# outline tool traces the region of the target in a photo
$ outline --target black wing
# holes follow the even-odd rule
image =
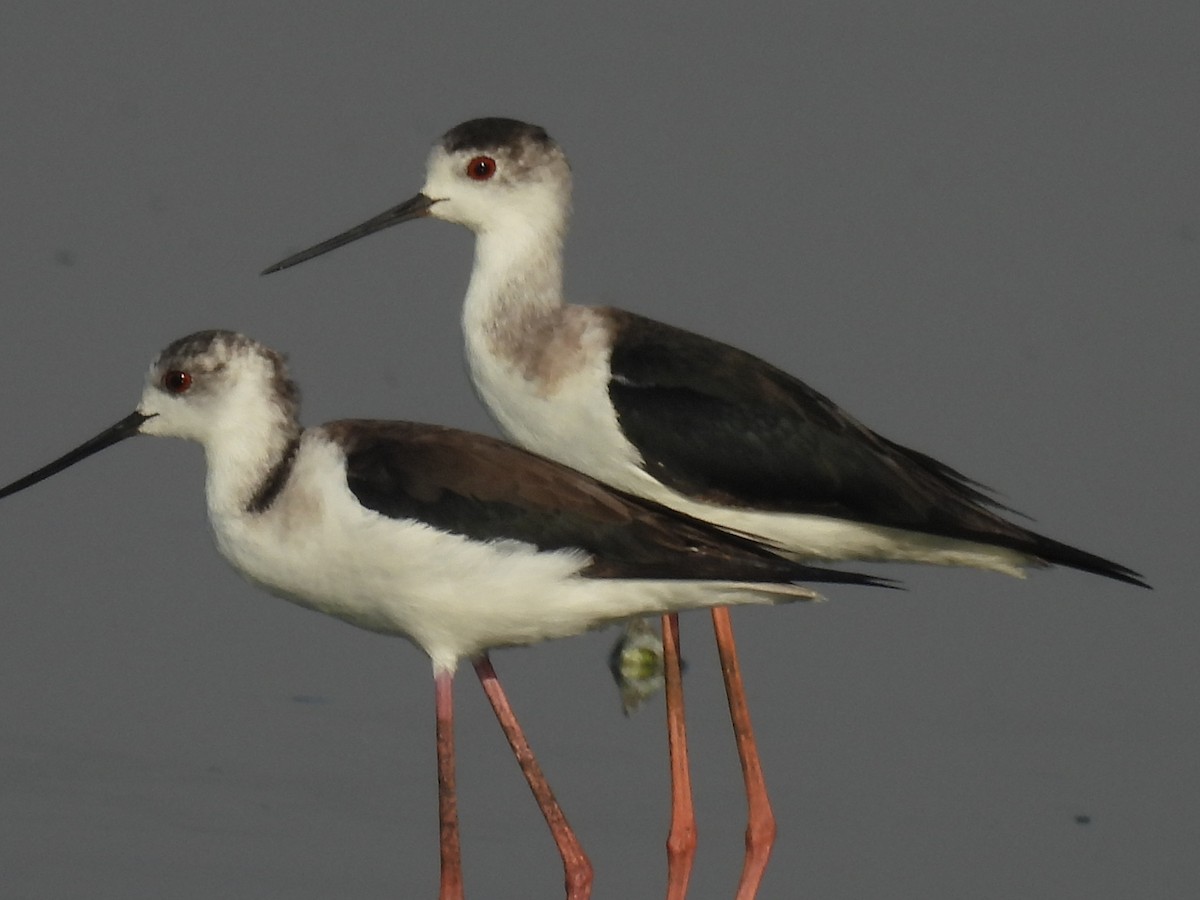
[[[945,464],[874,433],[803,382],[737,348],[621,310],[600,309],[609,322],[613,339],[609,393],[624,433],[641,454],[648,472],[679,493],[710,502],[782,512],[814,514],[1012,548],[1042,559],[1137,584],[1144,584],[1135,571],[1034,533],[1001,517],[994,510],[1005,509],[978,484]]]
[[[777,556],[756,543],[640,499],[617,493],[585,475],[496,439],[442,427],[409,423],[359,420],[329,423],[323,429],[346,449],[347,485],[362,505],[391,518],[410,518],[478,541],[518,540],[545,550],[577,548],[593,558],[584,574],[593,577],[652,578],[754,581],[780,583],[803,581],[885,585],[887,580],[800,565]]]

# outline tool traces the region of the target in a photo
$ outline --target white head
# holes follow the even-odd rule
[[[245,336],[229,331],[202,331],[177,340],[160,353],[150,367],[140,403],[135,411],[87,442],[26,477],[0,489],[0,499],[24,489],[113,444],[138,434],[178,437],[197,441],[208,447],[221,440],[283,443],[298,433],[298,389],[287,377],[282,356]]]
[[[465,122],[448,131],[433,148],[428,159],[426,181],[420,193],[374,218],[269,267],[264,274],[295,265],[395,224],[418,218],[438,218],[468,227],[478,235],[503,232],[509,238],[531,231],[539,236],[561,239],[570,214],[571,172],[564,153],[542,128],[512,119],[484,118]]]
[[[248,424],[267,418],[283,425],[296,423],[299,391],[294,383],[288,379],[282,355],[251,339],[233,331],[214,330],[198,332],[180,339],[167,346],[151,364],[137,411],[147,419],[139,429],[142,434],[176,437],[207,443],[217,435],[246,430]]]
[[[427,215],[466,226],[478,234],[508,228],[530,228],[562,232],[570,211],[571,173],[564,153],[542,128],[510,119],[488,118],[468,121],[447,132],[431,152],[427,164],[427,177],[421,193],[430,200]]]

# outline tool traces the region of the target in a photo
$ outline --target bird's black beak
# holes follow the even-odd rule
[[[0,489],[0,499],[21,491],[50,477],[84,459],[114,444],[139,433],[140,427],[151,416],[136,411],[83,444],[34,472]]]
[[[285,269],[318,256],[393,225],[425,216],[429,210],[437,201],[422,193],[418,194],[408,200],[346,231],[272,265],[265,269],[261,274],[265,275]]]

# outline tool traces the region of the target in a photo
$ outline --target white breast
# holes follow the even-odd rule
[[[791,585],[759,585],[587,578],[578,574],[591,560],[583,551],[542,551],[519,540],[480,541],[441,531],[419,521],[389,518],[361,506],[346,485],[342,450],[315,430],[306,434],[287,485],[263,514],[209,509],[219,550],[241,574],[277,596],[369,630],[403,636],[426,652],[438,670],[453,671],[458,661],[497,646],[528,644],[572,635],[635,615],[731,603],[767,603],[812,598],[813,593]]]
[[[556,358],[572,361],[570,368],[551,368],[554,378],[537,377],[540,369],[499,351],[485,328],[465,323],[468,362],[475,389],[506,436],[523,447],[582,471],[609,485],[649,499],[733,531],[757,536],[794,558],[825,561],[886,560],[975,567],[1020,576],[1022,567],[1037,563],[1027,556],[1004,548],[822,516],[773,512],[701,502],[676,492],[646,472],[640,453],[623,435],[609,395],[609,337],[601,318],[588,307],[568,307],[565,311],[581,319],[578,336]]]

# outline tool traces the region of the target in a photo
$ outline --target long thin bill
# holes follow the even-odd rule
[[[140,427],[151,416],[136,411],[83,444],[34,472],[0,489],[0,499],[21,491],[50,477],[84,459],[112,445],[139,433]]]
[[[306,261],[393,225],[425,216],[436,201],[421,192],[408,200],[346,231],[274,264],[263,270],[262,275],[270,274]]]

